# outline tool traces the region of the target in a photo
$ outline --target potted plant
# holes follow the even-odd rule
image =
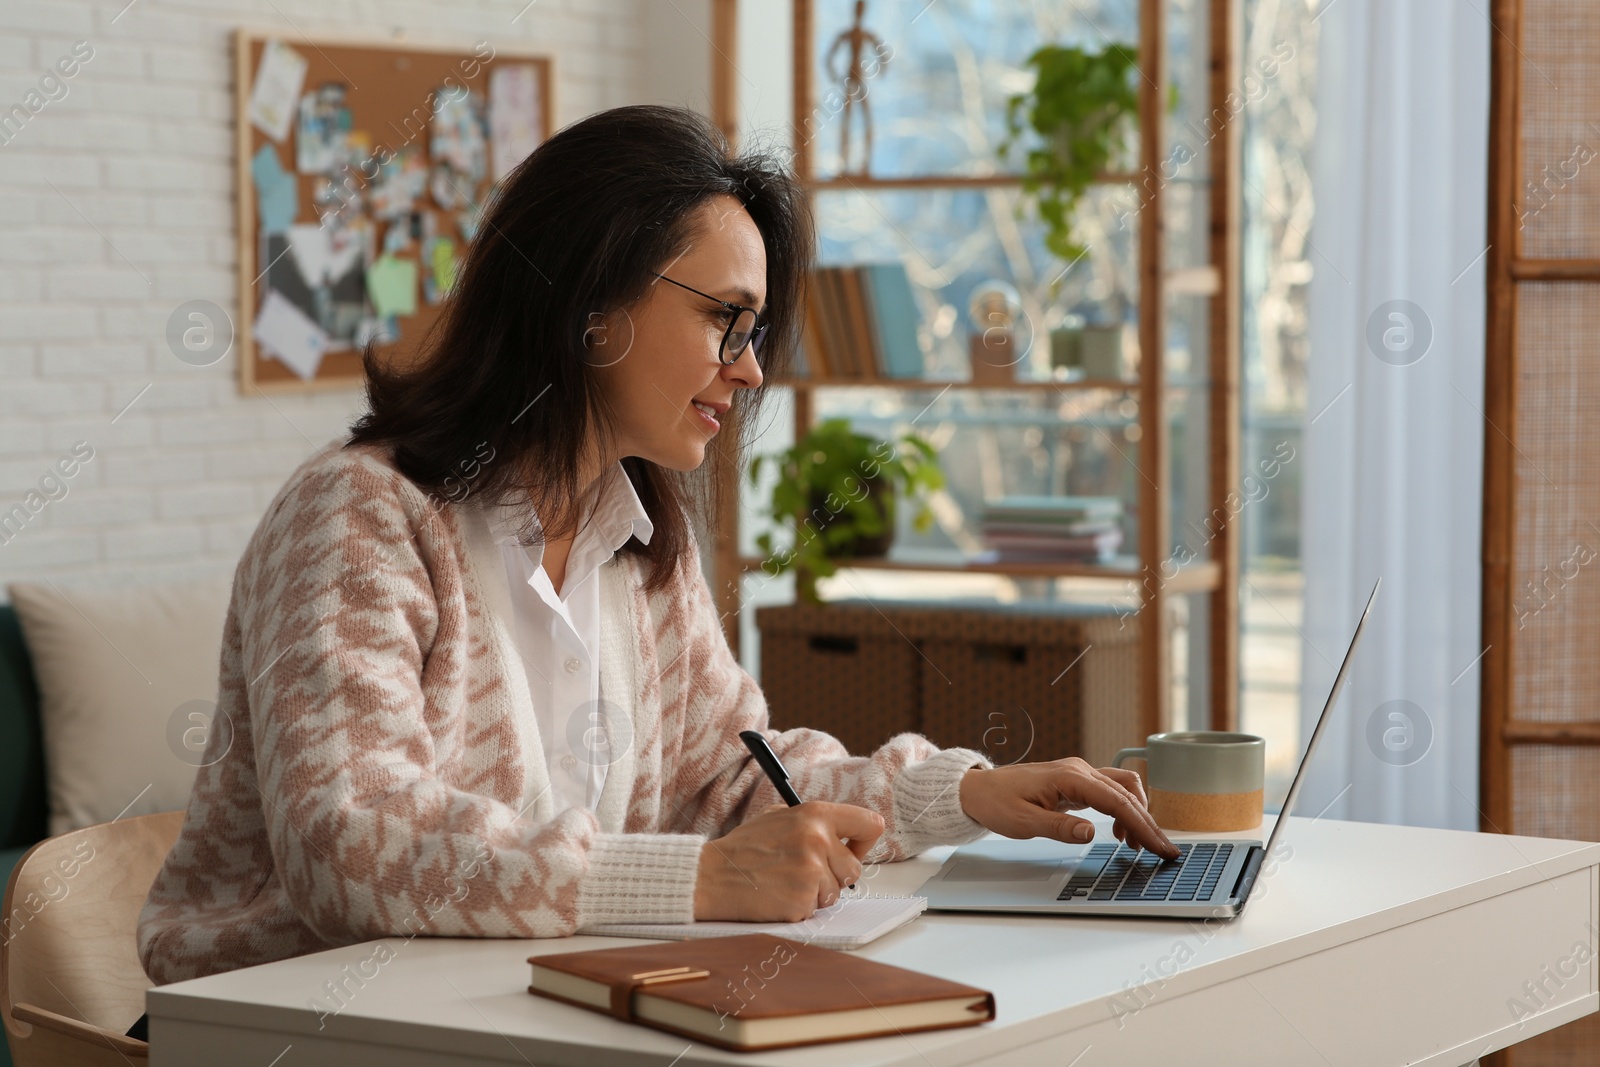
[[[806,602],[818,603],[814,579],[835,574],[837,560],[885,556],[894,533],[897,495],[904,495],[918,507],[911,522],[919,532],[931,528],[933,517],[926,496],[946,484],[933,446],[917,434],[905,433],[892,443],[853,431],[847,419],[833,417],[812,428],[799,442],[780,454],[755,457],[748,472],[753,487],[767,463],[776,464],[780,476],[773,486],[767,515],[775,526],[789,526],[795,534],[792,546],[775,548],[772,529],[761,533],[755,540],[764,556],[763,571],[773,577],[792,569],[797,570],[797,595]]]
[[[1078,201],[1096,177],[1107,170],[1124,145],[1126,134],[1138,114],[1137,48],[1112,43],[1099,53],[1072,46],[1047,45],[1033,52],[1024,63],[1036,72],[1035,84],[1029,92],[1013,95],[1006,102],[1006,135],[996,150],[1003,161],[1028,131],[1039,138],[1023,158],[1022,187],[1025,195],[1033,198],[1046,229],[1045,246],[1060,259],[1074,261],[1088,251],[1071,234],[1071,216]]]

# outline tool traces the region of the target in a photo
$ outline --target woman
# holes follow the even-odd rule
[[[995,832],[1078,841],[1089,823],[1062,811],[1091,806],[1115,815],[1116,836],[1172,857],[1177,852],[1151,820],[1137,776],[1073,759],[996,768],[981,754],[902,733],[864,757],[817,730],[771,731],[762,694],[730,652],[699,564],[689,509],[706,507],[703,472],[736,460],[766,377],[784,373],[795,349],[814,230],[801,192],[780,168],[759,155],[732,159],[713,126],[683,109],[628,106],[596,115],[558,132],[507,177],[472,246],[424,361],[400,373],[366,358],[369,408],[346,441],[301,465],[271,503],[237,567],[221,657],[219,718],[178,839],[141,912],[138,949],[149,977],[162,984],[384,936],[552,937],[612,921],[798,920],[829,904],[871,864]],[[765,732],[807,803],[785,808],[737,736],[746,727]]]

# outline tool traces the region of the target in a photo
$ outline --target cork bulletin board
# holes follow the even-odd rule
[[[239,295],[238,337],[241,392],[295,392],[358,387],[364,381],[359,350],[370,339],[386,362],[408,364],[436,319],[496,183],[552,132],[553,61],[544,54],[512,51],[485,41],[459,48],[401,42],[317,39],[241,29],[235,33]]]

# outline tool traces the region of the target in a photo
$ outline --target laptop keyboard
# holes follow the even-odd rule
[[[1176,860],[1165,861],[1155,854],[1120,843],[1096,844],[1087,852],[1056,899],[1193,901],[1210,899],[1231,854],[1233,844],[1212,842],[1178,844],[1180,855]]]

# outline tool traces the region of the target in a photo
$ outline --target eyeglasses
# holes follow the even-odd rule
[[[718,359],[725,365],[735,363],[747,347],[758,359],[759,349],[768,329],[768,322],[758,322],[759,314],[755,309],[724,301],[656,272],[655,276],[716,303],[733,314],[719,347]]]

